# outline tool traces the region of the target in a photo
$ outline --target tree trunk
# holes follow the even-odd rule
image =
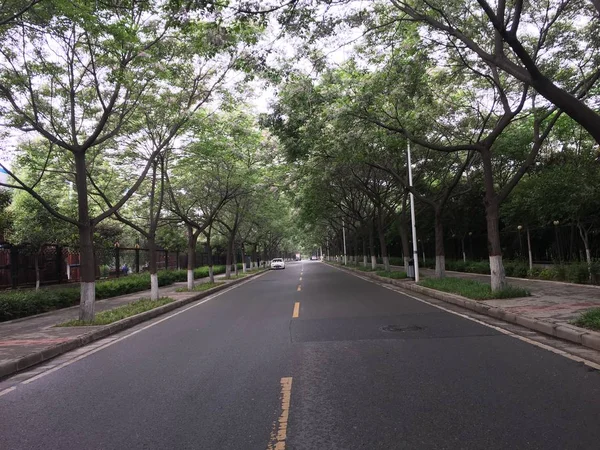
[[[241,251],[242,267],[242,272],[245,273],[247,272],[246,263],[246,257],[244,249],[244,244],[242,243],[240,247]]]
[[[499,291],[507,286],[505,271],[503,266],[499,227],[499,205],[495,193],[493,179],[493,172],[491,160],[491,155],[489,149],[481,151],[484,175],[485,197],[484,201],[486,212],[487,234],[490,266],[491,282],[491,291]]]
[[[237,278],[238,274],[237,257],[237,250],[235,246],[235,239],[233,242],[232,255],[232,259],[234,271],[234,274]]]
[[[210,234],[208,234],[207,237],[207,242],[206,246],[207,250],[207,261],[209,270],[209,280],[212,284],[215,281],[214,274],[213,260],[212,249],[210,239]]]
[[[363,253],[363,267],[365,267],[366,269],[367,263],[367,244],[366,240],[363,235],[362,243]]]
[[[588,265],[589,281],[592,282],[592,264],[591,251],[589,245],[589,235],[588,231],[582,225],[578,224],[579,232],[584,245],[587,265]]]
[[[465,243],[465,239],[464,234],[461,238],[461,247],[463,259],[463,262],[467,263],[466,262],[466,258]]]
[[[371,257],[371,267],[374,271],[377,267],[377,262],[375,254],[374,238],[374,234],[373,225],[371,221],[369,228],[369,249]]]
[[[38,291],[40,287],[40,279],[39,260],[40,252],[38,252],[37,254],[36,252],[34,259],[34,263],[36,278],[35,290]]]
[[[188,225],[188,250],[187,273],[187,289],[191,291],[194,287],[194,276],[195,262],[197,241],[198,235],[194,233],[193,228]]]
[[[499,227],[499,212],[497,204],[494,202],[486,207],[487,234],[488,240],[491,281],[491,287],[492,291],[497,291],[507,287],[506,277],[503,265]]]
[[[227,245],[226,260],[226,267],[225,278],[230,280],[231,276],[232,254],[233,252],[233,243],[231,237],[228,241]]]
[[[409,237],[408,230],[406,226],[402,221],[402,219],[399,219],[398,231],[400,235],[402,248],[404,268],[405,273],[408,273],[409,262],[411,258],[412,251],[410,247]]]
[[[379,210],[378,215],[378,234],[380,245],[381,252],[381,256],[383,261],[384,268],[386,271],[390,271],[390,267],[389,260],[387,252],[387,246],[385,240],[385,231],[383,226],[383,222],[381,210]]]
[[[357,255],[359,254],[358,247],[358,237],[356,233],[353,238],[353,262],[354,265],[357,265]]]
[[[529,267],[530,273],[533,269],[533,262],[531,246],[530,233],[528,226],[527,229],[527,241],[528,249],[529,263]]]
[[[81,152],[75,152],[74,154],[76,173],[76,184],[78,203],[78,222],[80,261],[80,301],[79,320],[86,322],[90,322],[94,320],[95,296],[95,258],[93,244],[93,227],[90,219],[88,203],[87,170],[86,165],[85,153]]]
[[[159,291],[157,271],[157,253],[156,249],[155,236],[148,236],[147,241],[149,257],[149,269],[151,284],[151,291],[150,296],[151,300],[159,300]]]
[[[436,208],[435,213],[435,257],[435,274],[436,278],[445,278],[445,256],[444,245],[443,226],[441,210]]]

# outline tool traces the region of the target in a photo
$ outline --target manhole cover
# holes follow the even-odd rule
[[[424,327],[416,326],[405,326],[391,325],[387,325],[382,327],[381,326],[381,330],[387,332],[411,332],[420,331],[424,329]]]

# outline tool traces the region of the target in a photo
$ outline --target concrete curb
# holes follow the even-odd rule
[[[556,324],[524,316],[518,315],[504,309],[492,306],[454,294],[448,293],[417,285],[412,282],[398,282],[398,280],[391,280],[368,272],[364,272],[341,266],[336,265],[334,266],[353,273],[357,273],[384,283],[393,284],[407,290],[415,292],[483,314],[545,334],[578,344],[596,350],[600,350],[600,333],[571,325],[567,323]]]
[[[145,312],[112,323],[93,330],[64,342],[32,353],[17,359],[11,360],[4,363],[0,363],[0,379],[1,379],[30,367],[48,360],[62,354],[124,330],[191,303],[246,281],[267,272],[267,269],[239,279],[230,281],[223,285],[218,286],[184,299],[178,300]]]

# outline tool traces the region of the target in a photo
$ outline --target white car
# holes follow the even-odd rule
[[[275,258],[273,259],[272,259],[270,267],[272,269],[285,269],[285,263],[282,258]]]

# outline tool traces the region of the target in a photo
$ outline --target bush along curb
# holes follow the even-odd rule
[[[371,278],[375,280],[399,286],[404,286],[411,280],[408,278],[396,279],[392,278],[384,277],[378,275],[374,272],[370,271],[365,271],[345,266],[331,262],[325,262],[331,265],[366,277]]]
[[[181,299],[127,318],[102,326],[94,326],[94,330],[75,337],[65,342],[31,353],[23,357],[8,361],[4,363],[0,363],[0,379],[70,351],[129,328],[196,301],[241,283],[267,272],[263,270],[258,272],[250,274],[245,277],[234,280],[202,292],[199,292],[187,298]]]
[[[358,273],[385,283],[397,285],[403,289],[412,291],[486,315],[511,323],[548,335],[578,344],[596,350],[600,350],[600,332],[589,330],[565,323],[563,324],[554,324],[544,321],[515,314],[501,308],[493,307],[476,300],[472,300],[455,294],[448,293],[420,286],[412,282],[393,280],[387,278],[376,276],[368,272],[361,272],[339,265],[334,265],[340,269]]]

